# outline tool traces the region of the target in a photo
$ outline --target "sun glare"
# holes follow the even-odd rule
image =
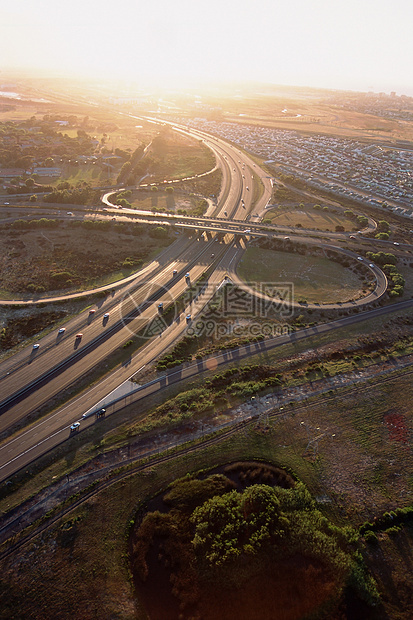
[[[413,47],[410,26],[413,21],[413,4],[408,0],[400,0],[396,3],[384,0],[377,7],[377,2],[352,0],[345,3],[333,3],[322,0],[297,0],[294,5],[276,0],[265,0],[258,5],[250,0],[239,2],[234,0],[201,2],[178,0],[173,3],[165,0],[149,3],[120,0],[116,2],[87,3],[76,0],[70,3],[57,3],[50,0],[18,0],[8,5],[3,4],[0,44],[0,55],[3,69],[21,68],[51,71],[60,75],[91,76],[102,78],[132,78],[159,85],[164,84],[216,81],[252,81],[338,88],[400,90],[408,91],[412,87],[408,62],[413,56]]]

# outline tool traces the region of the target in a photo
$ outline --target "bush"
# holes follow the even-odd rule
[[[369,530],[364,534],[364,538],[366,542],[367,543],[372,545],[377,544],[378,544],[378,540],[377,536],[373,531]]]

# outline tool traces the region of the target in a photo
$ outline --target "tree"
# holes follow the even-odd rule
[[[194,510],[191,520],[195,527],[195,533],[193,544],[196,550],[212,564],[219,565],[242,553],[251,554],[256,553],[263,543],[275,538],[284,536],[289,526],[289,521],[286,515],[280,510],[280,502],[273,488],[266,485],[257,484],[249,487],[241,494],[236,491],[232,491],[221,496],[215,496]]]
[[[357,217],[357,222],[359,227],[362,228],[366,227],[368,224],[368,219],[366,216],[360,215],[358,216]]]
[[[381,220],[378,222],[377,229],[380,232],[386,232],[386,233],[390,232],[390,226],[388,222],[384,220]]]

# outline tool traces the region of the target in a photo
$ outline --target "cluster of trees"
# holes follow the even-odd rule
[[[126,208],[131,208],[132,206],[130,202],[130,200],[132,196],[132,191],[128,190],[126,190],[115,195],[114,200],[115,203],[120,206]]]
[[[46,115],[42,120],[34,118],[19,122],[11,121],[0,123],[0,165],[7,167],[14,167],[26,170],[30,169],[34,163],[47,166],[53,165],[55,158],[62,159],[76,158],[77,155],[89,155],[94,152],[95,146],[92,139],[84,129],[79,129],[76,137],[71,137],[58,131],[55,123],[50,116]]]
[[[10,228],[20,230],[24,229],[45,228],[51,229],[59,227],[59,223],[56,219],[41,218],[37,220],[24,220],[20,219],[16,220],[10,224]]]
[[[381,266],[386,265],[397,265],[397,258],[394,254],[390,253],[386,253],[381,251],[376,253],[369,251],[366,254],[367,259]]]
[[[377,233],[375,236],[376,239],[383,240],[388,240],[390,235],[390,226],[388,222],[384,220],[380,220],[377,225]]]
[[[288,513],[282,510],[281,503],[273,488],[266,485],[252,485],[241,494],[235,490],[220,496],[215,496],[196,508],[190,519],[195,529],[195,533],[192,542],[196,553],[206,559],[210,564],[219,565],[243,554],[255,554],[262,546],[285,536],[291,525]]]
[[[380,252],[376,253],[367,251],[366,256],[368,260],[372,261],[381,266],[388,279],[388,292],[390,297],[395,297],[402,296],[404,292],[405,280],[399,271],[396,266],[398,259],[394,254],[390,253]]]
[[[388,278],[388,292],[390,297],[397,297],[402,296],[404,292],[405,280],[397,268],[397,267],[391,264],[383,265],[383,270]]]
[[[66,186],[62,189],[56,189],[44,196],[43,200],[50,203],[69,204],[86,205],[89,200],[97,198],[99,193],[88,185],[73,187],[69,183],[61,184]]]
[[[132,154],[128,153],[125,150],[122,154],[123,158],[127,160],[125,162],[122,166],[117,178],[117,183],[125,183],[132,186],[135,182],[137,177],[143,176],[145,174],[148,160],[145,157],[145,162],[141,161],[144,154],[145,145],[143,145],[138,146]]]
[[[365,228],[368,224],[368,219],[366,216],[362,215],[357,215],[351,210],[348,209],[344,211],[344,215],[350,219],[354,220],[358,229]]]
[[[360,596],[373,605],[379,601],[375,583],[366,572],[361,556],[354,548],[359,534],[351,528],[335,526],[319,511],[304,484],[296,481],[290,489],[261,483],[249,485],[241,492],[234,488],[234,482],[222,474],[198,478],[188,474],[185,478],[175,481],[163,498],[170,512],[153,511],[147,514],[132,535],[132,570],[140,585],[145,582],[152,569],[159,570],[158,562],[164,562],[171,572],[171,592],[178,598],[181,610],[197,604],[201,591],[206,588],[212,593],[219,584],[241,588],[251,579],[266,579],[267,573],[290,558],[309,558],[323,568],[336,585],[335,595],[350,582],[356,587]],[[155,550],[157,559],[155,563],[149,558],[149,549]]]

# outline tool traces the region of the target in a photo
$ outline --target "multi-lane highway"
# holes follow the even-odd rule
[[[165,306],[188,290],[188,281],[184,274],[190,273],[190,283],[195,282],[211,265],[216,277],[223,278],[234,256],[233,235],[229,235],[218,243],[216,236],[209,240],[189,239],[183,236],[134,279],[100,304],[87,310],[67,324],[63,333],[50,333],[39,341],[37,349],[27,348],[14,355],[0,365],[0,387],[2,400],[0,404],[0,432],[4,437],[19,423],[38,410],[40,406],[63,394],[68,387],[86,374],[113,352],[151,323],[158,314],[158,302],[163,301]],[[33,448],[41,445],[40,453],[60,440],[59,432],[68,433],[68,426],[141,367],[158,357],[186,328],[186,312],[196,317],[197,307],[193,301],[191,306],[176,321],[151,343],[138,353],[127,367],[122,367],[62,408],[6,441],[1,448],[0,471],[7,475],[21,465],[19,457],[30,454],[30,459],[40,451]],[[219,216],[227,213],[229,218],[241,220],[250,212],[252,204],[252,169],[256,165],[232,147],[224,144],[217,146],[212,139],[211,144],[223,173],[223,184],[215,215]],[[271,185],[264,172],[254,170],[257,176],[262,175],[263,190],[255,205],[256,210],[263,209],[271,196]],[[198,303],[200,309],[215,292],[213,288],[206,290]]]
[[[240,237],[234,243],[234,234],[242,230],[242,219],[251,218],[243,236],[267,234],[259,224],[252,223],[251,217],[263,212],[271,196],[272,188],[271,180],[251,159],[234,147],[198,131],[196,136],[202,139],[214,152],[223,174],[222,189],[210,228],[211,234],[208,239],[181,237],[140,273],[99,304],[86,310],[66,325],[63,333],[50,333],[39,341],[37,349],[27,348],[14,355],[0,365],[0,432],[4,437],[30,414],[35,414],[39,407],[64,394],[68,387],[84,376],[130,339],[132,334],[140,333],[157,319],[161,327],[153,338],[131,357],[127,366],[122,366],[63,406],[3,442],[0,448],[0,480],[5,478],[69,436],[69,425],[80,418],[82,427],[94,423],[94,416],[83,420],[82,415],[91,410],[105,397],[140,369],[159,357],[175,341],[183,334],[188,324],[186,318],[190,313],[192,321],[215,292],[214,286],[207,287],[197,299],[193,299],[170,326],[163,325],[158,309],[158,303],[163,302],[165,308],[184,293],[208,269],[211,276],[210,280],[219,284],[228,273],[233,273],[244,242]],[[379,288],[386,284],[380,280],[381,269],[376,274]],[[301,240],[311,243],[321,243],[309,237]],[[205,230],[205,221],[199,223],[199,228]],[[197,222],[186,222],[192,226],[197,226]]]

